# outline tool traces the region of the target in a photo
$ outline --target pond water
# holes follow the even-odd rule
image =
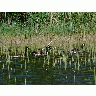
[[[53,55],[53,52],[49,54],[51,55],[43,56],[34,56],[26,58],[25,57],[15,58],[11,57],[11,55],[9,59],[6,59],[6,56],[0,57],[0,85],[95,85],[96,83],[96,76],[95,72],[96,68],[95,69],[96,65],[95,57],[90,55],[92,53],[88,54],[83,53],[77,54],[69,54],[65,55],[64,52],[62,56],[60,55]],[[63,53],[63,50],[62,51]]]

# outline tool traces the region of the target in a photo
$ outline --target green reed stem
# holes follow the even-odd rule
[[[75,64],[75,71],[76,69],[76,62]]]
[[[96,74],[95,76],[95,86],[96,84]]]
[[[95,66],[94,68],[94,79],[95,77]]]
[[[74,75],[74,83],[75,81],[75,73]]]
[[[26,59],[25,61],[25,71],[26,69]]]

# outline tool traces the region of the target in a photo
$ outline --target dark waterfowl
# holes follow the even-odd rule
[[[52,42],[52,40],[46,47],[46,54],[47,54],[51,53],[49,52],[52,48],[53,47],[49,46]]]
[[[52,48],[53,47],[49,46],[49,43],[47,47],[46,45],[46,53],[47,55],[51,52],[49,52]]]
[[[43,52],[42,51],[38,52],[33,51],[33,53],[32,51],[33,56],[43,56],[48,55]]]
[[[49,54],[49,50],[51,49],[51,46],[47,45],[49,46],[46,46],[46,48],[41,49],[38,51],[34,51],[32,52],[33,56],[44,56]],[[45,49],[45,53],[41,50]]]
[[[19,55],[11,56],[15,58],[23,57],[27,57],[27,50],[30,48],[26,47],[25,48],[25,55],[17,54]]]
[[[46,46],[46,50],[48,50],[52,49],[51,46],[47,45],[49,46]]]
[[[70,53],[76,53],[81,51],[79,50],[75,48],[71,50]]]
[[[21,56],[21,54],[15,55],[14,56],[10,56],[15,58],[18,58],[18,57],[23,57],[23,56]],[[25,57],[25,56],[24,57]]]
[[[85,45],[84,42],[81,47],[83,49]]]
[[[80,50],[76,48],[73,49],[69,52],[72,53],[80,53],[83,48],[84,48],[85,44],[83,43]]]

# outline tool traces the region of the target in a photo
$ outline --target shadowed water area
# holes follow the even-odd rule
[[[0,48],[0,85],[95,85],[96,83],[96,77],[95,72],[96,68],[96,63],[95,52],[94,52],[91,50],[87,52],[87,51],[75,52],[77,53],[73,52],[73,53],[69,51],[67,52],[64,51],[64,49],[51,49],[49,54],[44,55],[36,56],[31,52],[31,50],[28,51],[28,56],[24,57],[14,57],[12,53],[8,55],[6,51],[6,53],[5,55],[2,51],[2,48]]]

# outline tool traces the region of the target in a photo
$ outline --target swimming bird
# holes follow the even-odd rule
[[[49,54],[51,52],[49,52],[51,48],[52,50],[51,46],[49,46],[52,41],[46,46],[46,47],[41,49],[38,51],[33,51],[32,54],[34,56],[44,56]],[[42,51],[44,48],[45,52],[45,53]]]
[[[42,51],[38,52],[33,51],[33,53],[32,51],[33,56],[44,56],[47,55],[43,52]]]
[[[48,43],[48,46],[44,47],[46,48],[40,49],[38,50],[40,51],[34,51],[32,52],[33,56],[44,56],[49,54],[49,50],[51,49],[51,45],[50,47]],[[45,53],[44,54],[43,49],[45,49]]]
[[[38,51],[34,51],[32,52],[33,56],[44,56],[48,54],[45,54],[49,52],[46,52],[44,53],[43,51],[44,47],[43,49],[39,49]]]
[[[47,56],[50,52],[49,52],[52,48],[53,47],[49,46],[49,43],[46,47],[46,52]]]
[[[71,53],[80,53],[81,51],[81,49],[82,51],[85,45],[84,43],[83,43],[80,50],[77,48],[72,49],[70,52]]]
[[[27,57],[28,56],[28,52],[27,52],[29,48],[26,46],[25,49],[25,54],[23,55],[19,54],[11,57],[17,58],[22,57]]]

